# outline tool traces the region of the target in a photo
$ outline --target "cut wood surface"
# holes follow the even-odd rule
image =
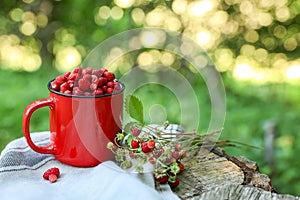
[[[268,176],[259,172],[257,164],[243,157],[229,156],[219,148],[215,148],[210,151],[203,149],[199,151],[194,151],[189,153],[184,162],[185,166],[185,172],[178,176],[182,184],[174,192],[182,199],[199,199],[212,200],[239,199],[246,200],[257,199],[261,200],[270,199],[274,200],[276,199],[280,200],[284,199],[291,200],[300,200],[300,198],[290,195],[277,194],[272,186],[271,181]]]

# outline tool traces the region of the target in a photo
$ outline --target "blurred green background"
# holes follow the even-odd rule
[[[157,0],[120,0],[110,1],[48,0],[1,0],[0,5],[0,147],[1,151],[8,142],[22,136],[21,121],[24,108],[31,102],[48,96],[47,82],[56,76],[79,65],[92,49],[106,38],[123,31],[138,27],[161,27],[180,32],[193,39],[209,53],[222,77],[226,91],[227,114],[221,138],[233,140],[256,146],[264,147],[269,140],[265,135],[274,136],[274,145],[268,153],[268,159],[264,158],[267,151],[242,147],[225,149],[230,155],[242,155],[257,162],[262,172],[266,173],[272,177],[272,183],[278,192],[300,195],[300,159],[296,156],[300,154],[300,47],[300,0],[258,0],[200,0],[196,1],[176,0],[163,1]],[[153,49],[149,49],[132,55],[128,55],[112,64],[110,69],[120,76],[136,65],[142,66],[161,63],[177,70],[187,78],[196,90],[204,88],[205,83],[197,78],[190,66],[180,59],[170,53]],[[178,112],[176,98],[164,88],[155,85],[141,88],[136,92],[143,102],[147,111],[156,103],[166,108],[164,113],[170,122],[179,122],[180,110]],[[31,131],[41,131],[48,130],[48,109],[44,108],[33,114]],[[207,91],[197,93],[201,110],[201,123],[208,123],[210,116],[210,99]],[[168,95],[170,102],[164,101]],[[143,70],[151,71],[151,67]],[[156,120],[165,118],[158,116]]]

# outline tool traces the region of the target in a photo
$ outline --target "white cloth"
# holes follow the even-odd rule
[[[119,168],[113,161],[107,161],[95,167],[85,168],[73,167],[62,163],[56,160],[52,155],[46,154],[39,154],[30,149],[23,137],[9,143],[1,153],[0,158],[0,199],[3,200],[27,200],[44,199],[42,200],[54,199],[58,200],[63,199],[87,199],[85,200],[102,199],[106,200],[113,199],[120,199],[151,200],[155,199],[172,200],[179,199],[177,195],[173,193],[168,185],[162,185],[155,189],[154,179],[151,173],[145,173],[141,174],[133,173],[128,173]],[[57,167],[61,170],[61,175],[57,182],[53,183],[43,179],[43,174],[48,168]],[[32,133],[31,136],[34,142],[39,145],[46,145],[49,141],[49,132],[42,132],[38,133]]]

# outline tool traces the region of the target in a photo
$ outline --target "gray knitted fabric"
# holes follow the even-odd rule
[[[40,154],[33,151],[27,144],[24,138],[20,138],[20,139],[15,140],[8,144],[5,149],[1,152],[0,159],[0,173],[4,172],[15,171],[19,171],[27,169],[33,169],[31,170],[37,169],[41,166],[45,164],[47,162],[55,159],[52,155],[48,154]],[[34,142],[38,145],[42,146],[46,146],[49,142],[49,132],[42,132],[39,134],[32,134],[32,138]]]

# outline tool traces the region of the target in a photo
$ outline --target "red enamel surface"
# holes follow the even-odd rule
[[[121,131],[121,124],[123,105],[123,89],[121,93],[100,97],[94,97],[84,98],[57,94],[50,91],[50,95],[47,99],[38,100],[28,105],[24,112],[23,119],[23,132],[29,146],[35,151],[41,153],[51,153],[60,161],[70,165],[84,167],[94,166],[106,160],[112,160],[114,155],[112,153],[106,146],[109,141],[113,141],[117,133]],[[50,108],[50,144],[47,146],[37,146],[31,140],[29,127],[31,114],[39,108],[43,107],[48,105]]]

